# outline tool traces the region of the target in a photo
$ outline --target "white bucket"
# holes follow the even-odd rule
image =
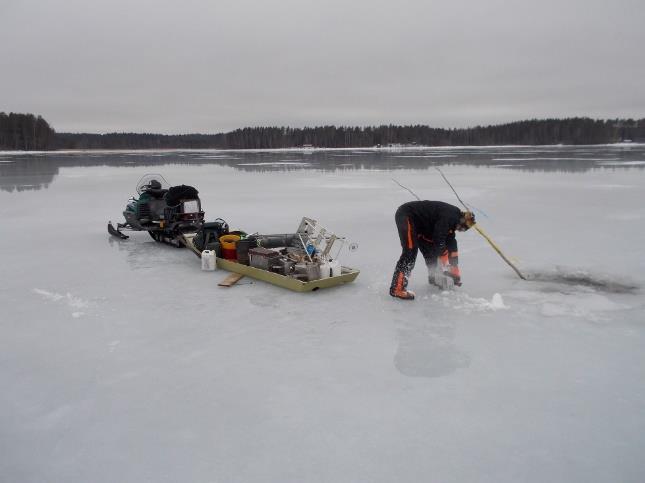
[[[204,250],[201,254],[202,270],[211,271],[216,270],[216,255],[214,250]]]
[[[325,261],[326,262],[321,262],[319,266],[320,268],[320,279],[325,279],[330,277],[331,272],[331,268],[330,263]]]
[[[329,263],[331,271],[331,276],[333,277],[340,276],[341,274],[341,266],[339,261],[337,260],[333,260],[329,262]]]
[[[320,268],[318,264],[309,262],[306,262],[306,272],[308,281],[318,280],[320,277]]]

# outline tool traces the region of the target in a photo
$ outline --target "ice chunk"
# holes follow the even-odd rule
[[[492,298],[490,305],[491,309],[496,310],[504,309],[508,309],[509,307],[505,305],[502,297],[500,293],[495,293]]]

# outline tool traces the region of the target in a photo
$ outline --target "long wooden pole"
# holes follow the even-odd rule
[[[483,236],[484,238],[491,246],[501,257],[516,273],[522,280],[528,280],[520,271],[504,254],[496,243],[475,223],[473,226],[479,234]],[[470,209],[461,199],[451,184],[440,169],[436,165],[435,168],[441,175],[446,182],[448,184],[459,201],[464,207],[465,209],[470,210]]]
[[[481,234],[491,246],[501,257],[516,273],[522,280],[528,280],[519,270],[504,254],[501,250],[489,236],[475,223],[472,228],[475,228],[477,232]]]

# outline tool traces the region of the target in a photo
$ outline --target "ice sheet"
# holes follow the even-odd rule
[[[396,208],[412,196],[391,181],[393,177],[423,198],[457,201],[432,165],[409,165],[393,172],[390,159],[375,150],[326,169],[331,155],[312,153],[312,169],[262,171],[236,166],[285,160],[285,154],[235,153],[236,160],[194,160],[199,153],[151,158],[143,154],[105,154],[91,160],[84,154],[9,157],[0,174],[1,259],[0,298],[0,480],[28,482],[110,482],[173,481],[280,482],[366,481],[375,482],[640,482],[645,472],[645,299],[645,227],[645,170],[638,167],[550,166],[543,171],[489,167],[495,149],[458,151],[458,162],[441,167],[463,199],[486,212],[480,224],[532,279],[522,282],[474,230],[457,235],[464,286],[451,293],[429,287],[423,261],[419,259],[410,283],[418,298],[413,302],[394,300],[386,293],[400,249],[393,218]],[[362,270],[353,285],[300,295],[256,281],[227,289],[216,286],[226,273],[201,271],[199,259],[187,251],[157,244],[144,232],[122,241],[107,236],[106,222],[118,219],[139,178],[147,172],[161,172],[171,183],[197,186],[209,221],[221,217],[246,232],[282,233],[294,230],[305,215],[360,244],[356,252],[342,254],[343,263]],[[606,158],[616,149],[585,147],[586,158]],[[529,151],[507,147],[511,157],[523,159]]]

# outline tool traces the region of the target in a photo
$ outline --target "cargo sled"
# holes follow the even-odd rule
[[[246,236],[235,241],[233,250],[228,244],[226,235],[221,237],[214,226],[215,236],[210,235],[208,224],[195,234],[187,234],[183,236],[184,244],[200,257],[215,251],[217,268],[256,279],[298,292],[308,292],[341,285],[354,281],[360,272],[355,269],[341,265],[338,258],[343,248],[353,252],[356,248],[356,244],[347,244],[346,239],[329,232],[318,224],[316,220],[304,217],[295,233],[266,235],[256,234]]]

